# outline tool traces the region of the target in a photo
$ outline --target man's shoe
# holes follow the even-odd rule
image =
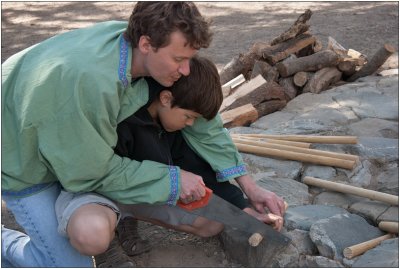
[[[131,260],[129,256],[124,252],[117,237],[115,237],[111,242],[109,247],[106,252],[103,253],[99,255],[95,256],[96,267],[103,268],[129,268],[136,267],[136,266],[135,262]]]
[[[151,247],[149,240],[142,239],[138,233],[138,222],[135,218],[131,217],[127,217],[120,220],[117,226],[116,231],[118,237],[121,244],[121,246],[128,256],[133,256],[138,255],[145,252],[150,251]]]

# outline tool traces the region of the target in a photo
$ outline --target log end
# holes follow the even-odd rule
[[[385,50],[389,52],[389,53],[393,53],[396,52],[396,48],[390,44],[385,44],[384,46]]]
[[[258,233],[255,233],[251,235],[248,240],[249,244],[253,247],[257,247],[263,239],[263,236],[262,235]]]

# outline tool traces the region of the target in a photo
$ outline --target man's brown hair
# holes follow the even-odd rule
[[[223,97],[220,80],[217,68],[213,62],[205,57],[195,56],[190,61],[190,72],[189,76],[182,76],[172,87],[168,88],[172,93],[173,96],[172,107],[177,106],[181,108],[194,111],[200,114],[205,118],[209,120],[215,117],[223,101]]]
[[[209,24],[200,13],[194,3],[190,2],[138,2],[135,6],[130,17],[128,26],[125,32],[126,39],[131,42],[133,47],[137,47],[140,37],[144,35],[150,37],[150,45],[157,49],[167,46],[170,42],[169,38],[171,33],[178,30],[182,32],[187,40],[188,44],[195,49],[206,48],[211,44],[212,34],[209,28]]]

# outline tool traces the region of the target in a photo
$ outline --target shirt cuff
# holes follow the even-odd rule
[[[179,197],[179,170],[177,166],[169,166],[168,169],[169,169],[170,181],[170,193],[166,204],[171,206],[175,205]]]
[[[216,173],[216,178],[218,182],[222,182],[227,181],[234,178],[244,175],[248,174],[245,164],[237,166],[236,166],[229,168],[223,170]]]

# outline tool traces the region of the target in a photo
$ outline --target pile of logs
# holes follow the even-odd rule
[[[322,165],[337,167],[351,170],[359,163],[359,157],[355,155],[334,152],[312,149],[310,147],[312,143],[337,144],[357,144],[358,139],[354,136],[321,136],[299,135],[277,135],[255,134],[230,134],[234,143],[239,151],[268,157],[278,158]]]
[[[220,110],[225,127],[246,126],[263,116],[279,110],[285,107],[286,103],[298,95],[305,92],[318,93],[327,89],[332,86],[354,81],[359,78],[373,74],[395,51],[394,47],[389,44],[385,44],[369,59],[364,55],[352,49],[346,49],[329,36],[327,48],[323,49],[322,43],[308,31],[310,26],[307,22],[313,13],[307,9],[289,29],[269,42],[257,42],[247,52],[232,59],[220,72],[220,78],[224,96],[224,100]]]

